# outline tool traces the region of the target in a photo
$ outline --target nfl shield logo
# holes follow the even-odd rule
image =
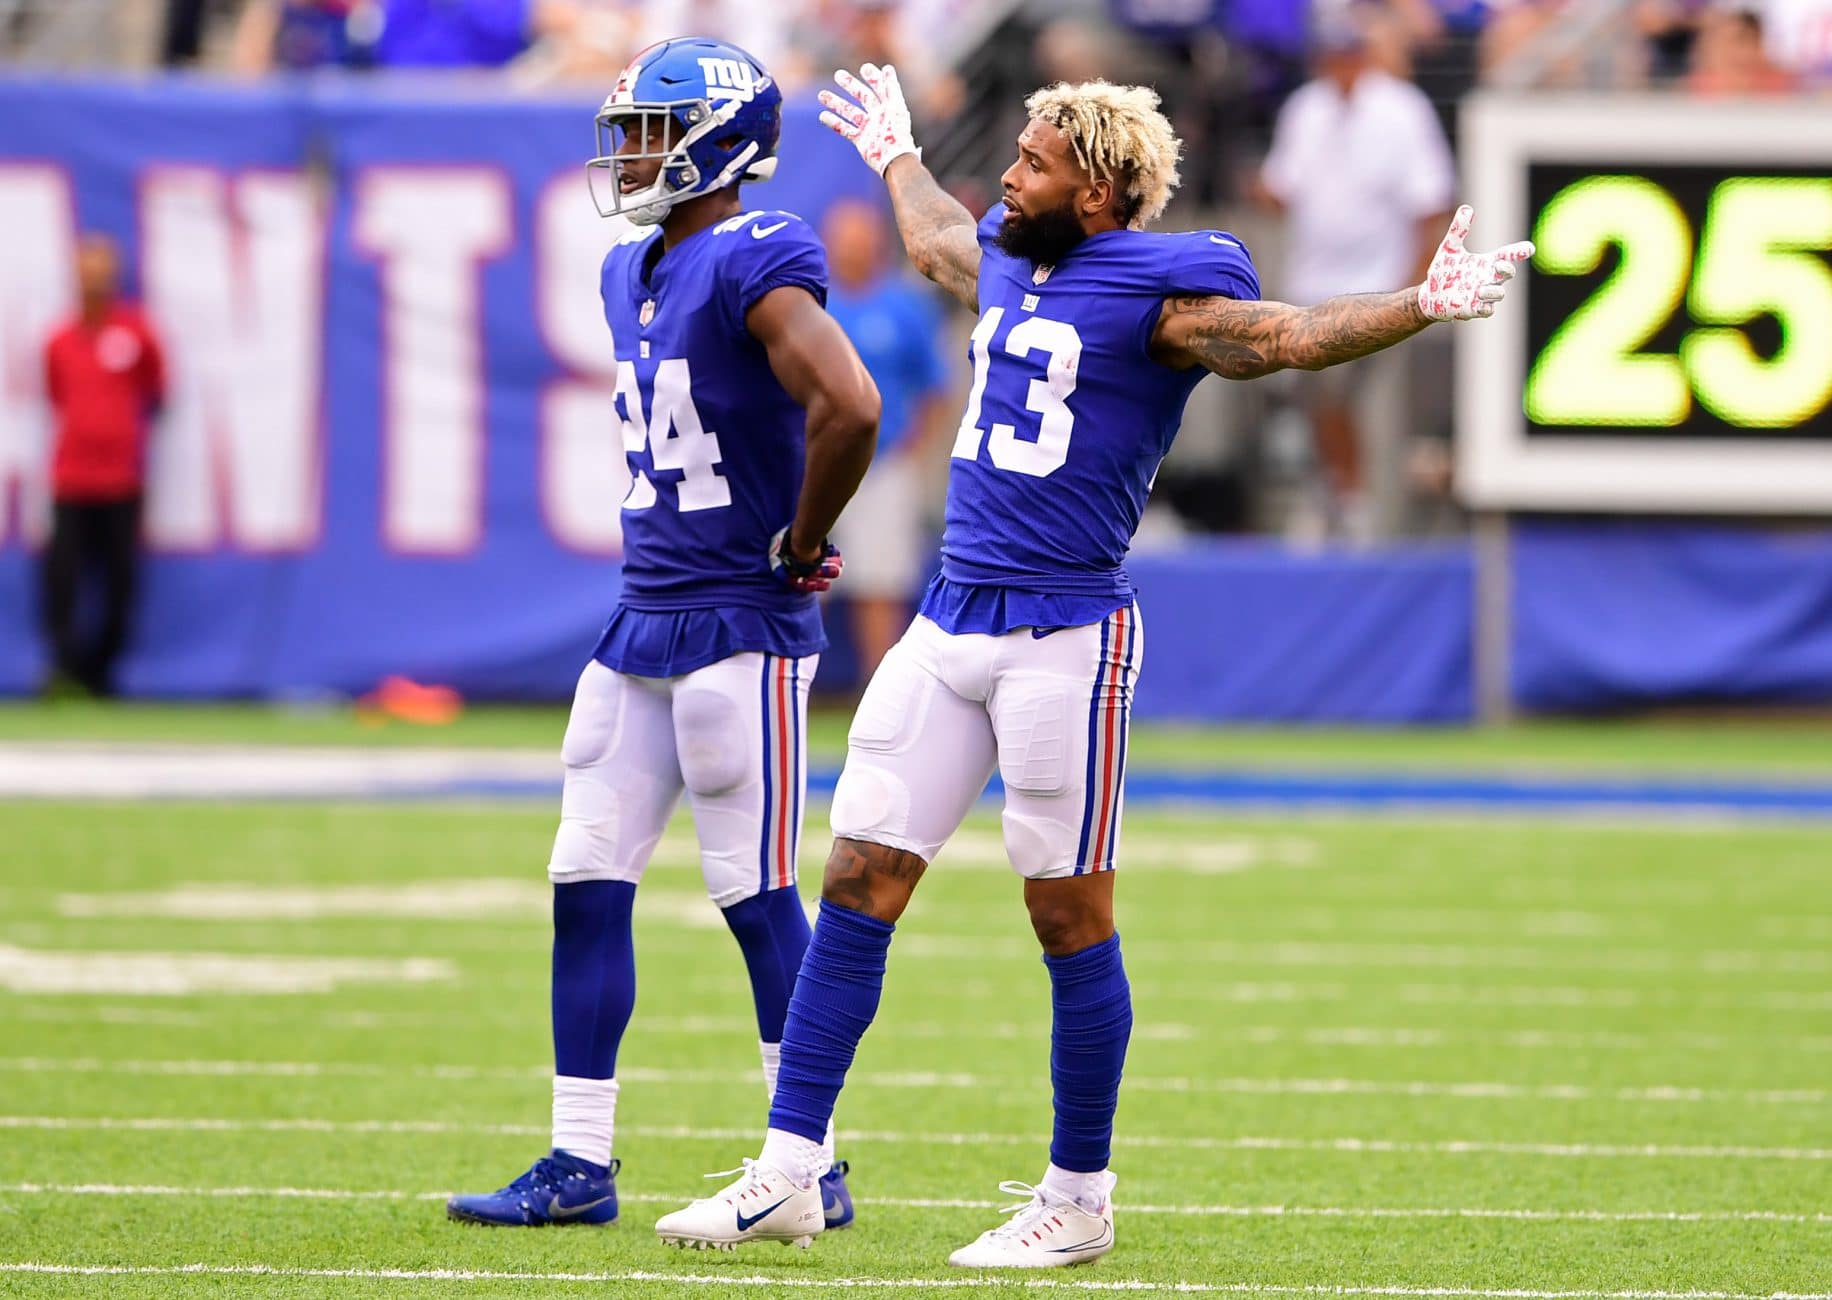
[[[1041,286],[1049,277],[1053,268],[1049,266],[1039,266],[1034,270],[1033,277],[1033,284]]]
[[[645,328],[651,323],[655,310],[655,300],[644,300],[639,312],[639,324]]]

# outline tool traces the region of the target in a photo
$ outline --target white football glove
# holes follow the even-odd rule
[[[1534,256],[1535,246],[1529,241],[1515,242],[1489,253],[1466,252],[1463,242],[1471,226],[1474,211],[1467,204],[1458,208],[1448,231],[1430,265],[1425,282],[1420,286],[1418,302],[1425,317],[1435,321],[1463,320],[1491,316],[1504,295],[1506,283],[1517,273],[1518,264]]]
[[[834,73],[836,82],[852,99],[824,89],[817,96],[825,109],[820,116],[821,122],[852,142],[866,162],[882,175],[891,162],[902,156],[921,153],[913,141],[910,113],[893,66],[864,63],[857,78],[843,69]]]

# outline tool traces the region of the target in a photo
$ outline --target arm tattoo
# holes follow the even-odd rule
[[[919,159],[895,160],[885,175],[902,240],[915,268],[968,308],[978,311],[977,277],[981,256],[974,218],[964,206],[943,190]]]
[[[1183,296],[1171,298],[1168,312],[1184,356],[1229,379],[1251,379],[1288,368],[1316,370],[1369,355],[1413,335],[1430,323],[1418,307],[1416,290],[1408,289],[1390,293],[1341,296],[1307,308],[1266,301],[1241,301],[1215,296]]]

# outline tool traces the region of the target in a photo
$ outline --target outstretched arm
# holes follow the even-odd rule
[[[915,268],[971,310],[977,310],[977,275],[981,257],[974,218],[962,204],[946,193],[924,165],[912,138],[909,113],[894,68],[866,63],[857,77],[841,69],[834,79],[851,99],[826,89],[820,92],[822,122],[853,143],[867,162],[885,178],[904,245]]]
[[[1519,264],[1533,255],[1533,244],[1522,241],[1485,254],[1469,253],[1462,245],[1474,215],[1466,205],[1458,210],[1421,285],[1391,293],[1341,296],[1307,308],[1262,301],[1240,301],[1218,296],[1174,297],[1167,300],[1152,339],[1153,355],[1166,364],[1184,367],[1201,365],[1227,378],[1250,379],[1289,368],[1314,370],[1360,358],[1404,340],[1435,321],[1492,316]]]
[[[1419,307],[1416,289],[1388,293],[1338,297],[1308,308],[1267,301],[1241,301],[1215,296],[1169,298],[1153,338],[1153,355],[1167,364],[1184,368],[1199,364],[1228,379],[1251,379],[1289,368],[1315,370],[1371,354],[1423,330],[1430,322]]]
[[[803,563],[819,562],[826,537],[865,474],[875,449],[880,403],[878,390],[843,330],[806,289],[787,284],[766,292],[746,314],[747,329],[765,347],[772,370],[787,393],[806,410],[806,453],[804,474],[796,514],[787,538],[789,554]]]

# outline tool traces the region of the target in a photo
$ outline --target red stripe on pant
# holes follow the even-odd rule
[[[793,704],[788,687],[789,660],[779,658],[776,662],[777,668],[774,697],[776,704],[773,721],[778,737],[777,830],[777,844],[778,856],[776,878],[777,887],[786,887],[790,878],[790,846],[792,842],[790,823],[793,817],[794,802],[791,780],[795,765],[794,757],[790,752],[792,745],[792,731],[788,710]]]
[[[1127,610],[1114,611],[1108,659],[1102,666],[1102,688],[1099,694],[1107,713],[1102,739],[1100,804],[1094,850],[1090,856],[1096,870],[1109,861],[1111,850],[1111,835],[1117,791],[1115,768],[1117,751],[1116,734],[1126,638]]]

